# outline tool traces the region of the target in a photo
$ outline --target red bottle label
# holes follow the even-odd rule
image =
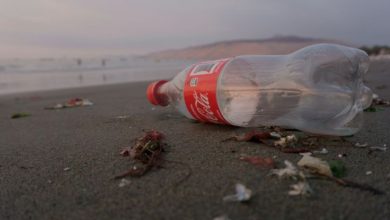
[[[186,78],[184,88],[184,97],[187,109],[191,114],[194,118],[200,121],[221,124],[229,124],[224,118],[221,113],[218,105],[216,93],[218,79],[221,72],[225,65],[230,59],[221,59],[223,60],[209,61],[200,63],[192,66],[189,71]]]

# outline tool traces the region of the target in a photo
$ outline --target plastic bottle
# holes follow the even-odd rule
[[[160,81],[150,84],[147,90],[147,97],[152,104],[164,106],[171,105],[175,106],[178,111],[188,118],[206,122],[225,124],[244,127],[277,126],[293,128],[312,133],[332,135],[350,135],[356,133],[362,125],[362,110],[370,105],[372,100],[372,91],[363,84],[362,75],[367,72],[369,63],[367,54],[361,50],[354,48],[331,44],[318,44],[306,47],[288,55],[267,56],[263,55],[247,55],[213,61],[208,61],[195,64],[185,69],[170,81]]]

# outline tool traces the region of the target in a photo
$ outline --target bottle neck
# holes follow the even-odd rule
[[[163,80],[159,81],[157,81],[150,84],[147,89],[147,97],[150,102],[154,105],[167,106],[169,103],[169,99],[167,95],[167,81]]]
[[[169,105],[169,101],[168,92],[169,82],[167,82],[161,85],[161,86],[157,88],[156,95],[157,100],[158,98],[158,105],[162,106],[166,106]]]

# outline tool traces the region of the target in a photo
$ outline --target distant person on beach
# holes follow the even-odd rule
[[[80,66],[82,65],[82,59],[81,58],[77,58],[76,61],[77,61],[77,65]]]
[[[105,67],[106,65],[106,59],[102,59],[101,62],[102,67]]]
[[[83,74],[81,73],[78,75],[79,83],[82,84],[84,79],[83,78]]]

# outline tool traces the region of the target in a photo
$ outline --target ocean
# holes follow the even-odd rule
[[[156,60],[142,57],[124,56],[111,56],[113,57],[95,58],[51,58],[29,59],[10,59],[0,60],[0,94],[6,94],[22,92],[78,87],[97,85],[144,81],[163,79],[170,79],[187,66],[194,62],[193,61],[163,60]]]

